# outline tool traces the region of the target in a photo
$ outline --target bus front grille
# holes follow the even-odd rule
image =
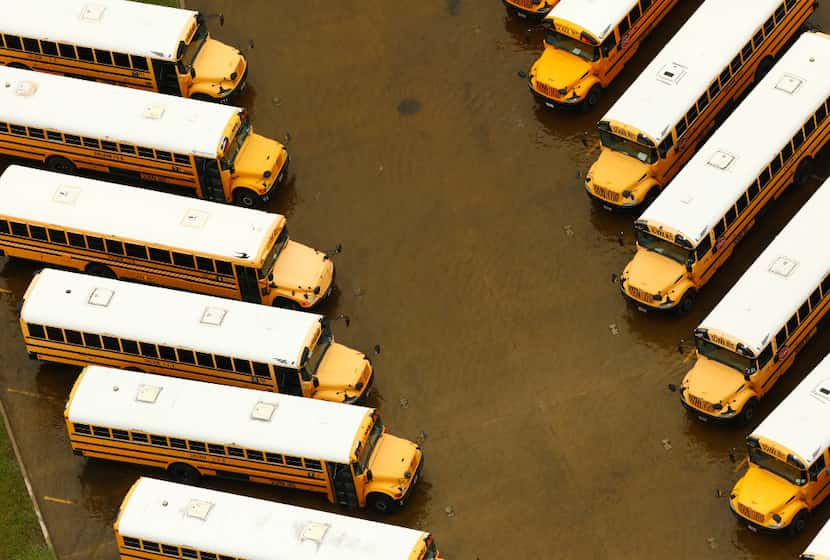
[[[604,187],[594,184],[593,189],[594,193],[601,198],[615,203],[620,200],[620,194]]]
[[[763,523],[765,517],[762,513],[758,512],[747,506],[742,503],[738,502],[738,509],[741,515],[758,523]]]

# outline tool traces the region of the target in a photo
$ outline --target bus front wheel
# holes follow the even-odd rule
[[[273,306],[291,310],[298,311],[302,310],[302,306],[296,301],[281,297],[277,297],[273,302]]]
[[[686,292],[678,305],[678,312],[681,314],[685,314],[689,313],[692,309],[694,305],[695,297],[696,296],[694,290],[691,289]]]
[[[198,470],[191,466],[183,463],[172,463],[167,469],[168,473],[175,481],[183,484],[196,485],[201,481],[201,475]]]
[[[589,91],[581,107],[584,112],[588,112],[594,108],[600,100],[602,93],[602,87],[598,85],[594,85]]]
[[[108,266],[98,263],[89,263],[85,269],[85,273],[95,276],[106,278],[117,279],[117,275]]]
[[[247,208],[255,208],[259,206],[261,199],[251,190],[244,188],[239,188],[234,191],[233,195],[234,203],[237,205]]]
[[[740,414],[740,418],[741,422],[745,425],[749,424],[755,416],[758,404],[758,400],[755,398],[751,398],[744,406]]]
[[[66,158],[59,156],[51,156],[46,161],[46,165],[48,169],[56,172],[68,174],[73,174],[78,170],[75,164]]]
[[[31,69],[27,66],[23,64],[19,63],[11,63],[7,65],[9,66],[7,67],[12,68],[24,70],[29,70]]]
[[[390,496],[383,494],[372,494],[368,496],[367,502],[370,508],[378,513],[387,514],[395,513],[398,509],[398,504]]]
[[[793,519],[788,528],[788,532],[790,536],[794,536],[798,535],[803,532],[806,527],[807,523],[808,515],[807,510],[801,510]]]

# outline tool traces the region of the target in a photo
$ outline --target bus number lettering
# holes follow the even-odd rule
[[[670,232],[657,227],[650,227],[649,230],[654,234],[658,236],[671,242],[675,241],[674,240],[674,234]]]
[[[581,34],[576,30],[570,27],[557,22],[555,26],[556,30],[571,37],[579,39]]]
[[[709,339],[716,344],[727,348],[734,349],[734,345],[732,344],[725,338],[715,334],[710,334]]]
[[[764,452],[768,454],[776,457],[782,460],[786,461],[786,455],[780,451],[773,447],[762,443],[761,447]]]

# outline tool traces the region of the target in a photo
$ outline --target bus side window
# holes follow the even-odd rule
[[[39,40],[27,38],[23,38],[23,42],[24,50],[31,53],[40,54],[40,47],[38,41]]]
[[[779,350],[784,346],[787,339],[786,328],[782,327],[780,331],[776,334],[775,341],[776,345],[776,349]]]
[[[820,290],[821,289],[817,288],[816,289],[810,296],[809,301],[812,308],[815,309],[821,300]]]
[[[92,49],[85,47],[75,47],[78,55],[78,59],[83,61],[90,62],[95,62]]]
[[[12,35],[6,34],[5,36],[5,40],[7,48],[14,50],[22,50],[22,43],[20,38]]]
[[[697,260],[701,260],[710,250],[712,247],[712,243],[710,235],[708,233],[700,242],[696,250],[696,256]]]
[[[76,58],[75,49],[73,45],[59,43],[58,48],[60,56],[66,58]]]
[[[131,55],[132,66],[134,69],[146,71],[148,70],[148,63],[146,58],[141,56]]]
[[[823,281],[821,285],[821,289],[822,291],[823,297],[828,297],[828,294],[830,294],[830,275],[823,280]]]
[[[649,8],[652,4],[652,0],[641,0],[641,4],[642,10],[645,13]]]
[[[108,65],[112,65],[113,62],[111,52],[102,50],[95,49],[94,53],[98,63]]]
[[[613,33],[610,33],[601,46],[601,51],[603,56],[608,56],[614,49],[616,45],[615,37]]]
[[[662,141],[658,147],[658,151],[661,158],[665,158],[673,146],[674,144],[673,137],[669,132],[669,135]]]
[[[811,481],[816,481],[824,470],[826,464],[823,452],[818,457],[815,461],[809,468],[809,475]]]
[[[768,344],[758,357],[758,370],[762,369],[772,358],[773,353],[772,349],[772,345]]]

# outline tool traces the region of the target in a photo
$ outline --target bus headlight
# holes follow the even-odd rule
[[[776,523],[780,524],[782,520],[781,516],[779,514],[775,513],[773,515],[772,513],[772,518]]]
[[[622,192],[622,196],[625,198],[629,198],[633,199],[634,198],[633,194],[629,189],[628,191],[627,189]]]

